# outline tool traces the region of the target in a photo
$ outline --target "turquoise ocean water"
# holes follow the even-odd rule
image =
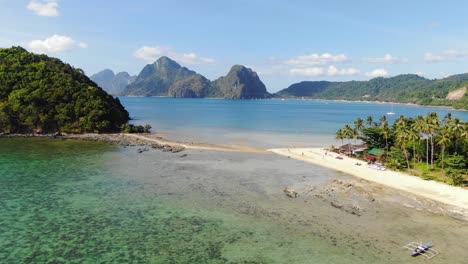
[[[370,115],[377,121],[380,117],[393,110],[397,114],[388,116],[389,121],[393,121],[400,115],[415,117],[419,115],[425,115],[430,112],[435,111],[442,117],[449,113],[464,120],[468,120],[468,112],[451,110],[440,108],[397,104],[396,105],[360,102],[349,102],[314,100],[234,100],[212,99],[186,99],[151,97],[119,97],[122,103],[130,113],[136,124],[150,123],[155,131],[176,134],[185,139],[232,143],[253,138],[249,143],[258,144],[264,146],[278,145],[278,138],[284,143],[279,145],[286,145],[299,141],[312,142],[318,139],[329,143],[336,131],[347,123],[351,124],[358,117],[365,118]]]

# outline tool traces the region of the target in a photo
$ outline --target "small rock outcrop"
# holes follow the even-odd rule
[[[286,187],[283,191],[287,197],[292,198],[297,198],[298,194],[299,193],[295,191],[295,190],[290,187]]]
[[[163,151],[164,152],[168,152],[177,153],[182,151],[186,149],[185,148],[181,146],[176,145],[172,146],[167,144],[162,145],[160,144],[153,144],[150,146],[154,149],[158,149]]]

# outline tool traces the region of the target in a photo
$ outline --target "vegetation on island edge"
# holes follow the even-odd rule
[[[77,69],[55,58],[31,53],[20,47],[14,47],[0,50],[0,133],[43,133],[64,132],[77,133],[92,132],[96,133],[113,132],[119,132],[124,125],[129,121],[129,114],[124,108],[118,99],[108,94],[87,77],[81,69]]]
[[[381,77],[376,78],[366,81],[351,81],[339,82],[317,81],[306,81],[293,84],[287,88],[278,92],[274,96],[280,98],[304,98],[334,100],[365,101],[375,101],[401,103],[412,103],[420,105],[445,106],[457,109],[464,109],[468,110],[468,73],[449,76],[441,79],[435,79],[431,80],[414,74],[403,74],[387,78]]]
[[[393,124],[389,124],[386,116],[382,116],[376,123],[370,115],[365,120],[358,118],[354,121],[354,125],[347,124],[336,132],[336,140],[361,140],[367,145],[367,149],[377,148],[383,150],[378,152],[377,159],[391,169],[406,171],[411,174],[420,176],[428,180],[434,180],[446,182],[456,185],[467,185],[468,163],[468,123],[455,118],[448,114],[441,120],[437,113],[433,112],[425,116],[419,116],[415,118],[411,118],[401,115]],[[365,151],[360,157],[364,159],[369,151]]]

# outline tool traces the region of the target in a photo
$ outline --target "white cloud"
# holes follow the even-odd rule
[[[309,76],[322,76],[326,73],[325,72],[324,68],[320,67],[312,67],[308,68],[294,68],[289,71],[292,75]]]
[[[186,64],[192,65],[203,64],[210,64],[215,63],[215,60],[211,58],[202,57],[194,53],[179,53],[174,51],[170,48],[161,46],[145,46],[133,52],[136,58],[142,59],[149,63],[156,61],[159,57],[163,56],[167,56],[181,63]]]
[[[452,61],[464,58],[464,57],[468,57],[468,51],[458,50],[447,50],[437,53],[433,53],[429,52],[424,54],[424,60],[427,62],[434,63],[448,61]]]
[[[289,70],[290,74],[298,76],[347,76],[356,75],[360,73],[359,69],[353,68],[344,68],[340,69],[332,65],[327,68],[321,67],[294,68]]]
[[[145,46],[135,51],[134,54],[135,57],[138,58],[142,59],[148,62],[150,62],[155,61],[158,57],[163,56],[163,51],[161,47],[157,46],[151,46],[153,47],[147,46]]]
[[[57,1],[51,0],[46,1],[42,1],[32,0],[27,6],[28,9],[31,10],[38,15],[41,16],[55,17],[59,15],[58,6],[58,5]]]
[[[377,69],[372,70],[374,71],[366,72],[365,74],[366,76],[374,78],[377,77],[383,77],[388,75],[388,74],[387,70],[383,69],[384,68],[381,68]]]
[[[396,57],[395,57],[390,54],[386,54],[382,57],[367,58],[366,61],[373,63],[381,63],[392,64],[404,62],[407,60],[403,59],[400,58]]]
[[[50,54],[59,53],[76,47],[83,48],[87,48],[88,46],[86,43],[82,42],[77,43],[75,40],[68,36],[56,35],[56,34],[52,36],[43,40],[33,40],[26,44],[29,49],[33,52],[43,54],[41,53],[47,54],[52,53]]]
[[[356,75],[360,73],[360,72],[358,69],[354,68],[347,68],[339,69],[332,65],[330,67],[329,65],[327,72],[329,76],[347,76]]]
[[[345,62],[349,59],[348,58],[345,54],[340,54],[334,55],[330,53],[316,54],[315,52],[314,54],[304,55],[293,58],[286,61],[286,64],[291,65],[309,66],[314,65],[324,65],[334,63],[338,63]]]

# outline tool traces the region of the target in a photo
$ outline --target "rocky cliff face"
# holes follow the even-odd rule
[[[241,65],[234,65],[226,76],[221,77],[213,82],[213,86],[220,91],[223,97],[231,99],[242,99],[263,98],[267,98],[271,95],[267,91],[265,86],[259,78],[256,72],[249,68],[247,68]]]
[[[136,76],[132,76],[126,72],[120,72],[116,74],[110,69],[106,69],[102,71],[91,76],[90,79],[93,81],[110,94],[115,95],[120,95],[128,85],[135,81]]]
[[[169,88],[168,95],[172,97],[185,98],[201,98],[214,95],[213,87],[210,81],[198,73],[194,75],[176,82]]]
[[[193,71],[181,66],[176,62],[168,58],[163,56],[154,63],[145,66],[133,83],[126,88],[124,94],[126,95],[149,96],[171,96],[184,97],[198,95],[195,97],[203,97],[202,91],[204,90],[209,82],[204,81],[202,76]]]
[[[146,65],[132,84],[128,85],[124,92],[125,95],[148,96],[164,96],[192,98],[215,97],[237,99],[264,98],[271,96],[266,90],[265,86],[260,80],[257,74],[252,70],[240,65],[233,66],[227,76],[219,78],[217,81],[212,82],[203,76],[193,71],[181,66],[176,62],[166,57],[162,57],[153,64]]]

